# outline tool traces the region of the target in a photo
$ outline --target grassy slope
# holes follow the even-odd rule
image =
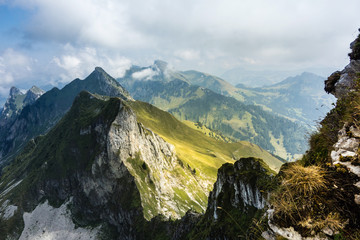
[[[138,101],[128,103],[136,113],[139,122],[140,122],[153,131],[158,134],[168,142],[175,146],[178,157],[192,168],[196,170],[196,173],[212,182],[216,180],[217,169],[223,164],[227,162],[233,162],[241,157],[247,157],[251,156],[261,158],[273,169],[277,171],[282,164],[282,162],[266,151],[255,145],[248,142],[226,143],[206,136],[201,132],[187,126],[168,113],[157,108],[147,103]]]

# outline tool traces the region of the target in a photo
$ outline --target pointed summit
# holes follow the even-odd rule
[[[0,113],[0,126],[4,126],[7,122],[12,120],[14,116],[18,114],[18,112],[22,109],[23,105],[24,94],[17,88],[13,86],[10,90],[9,96],[3,108]]]
[[[33,86],[27,91],[30,92],[31,92],[35,94],[40,94],[41,95],[45,93],[45,91],[34,85],[35,86]]]
[[[13,86],[14,87],[11,87],[10,91],[9,98],[15,98],[16,96],[23,95],[23,94],[18,88]]]
[[[94,71],[84,80],[87,81],[97,81],[109,84],[114,86],[121,87],[121,85],[111,76],[102,68],[100,67],[95,67]]]
[[[168,63],[164,61],[160,60],[155,60],[154,62],[154,66],[155,66],[162,72],[163,72],[167,69]]]
[[[39,97],[45,93],[46,92],[36,86],[32,86],[26,93],[26,95],[24,101],[23,100],[24,106],[31,104],[35,102]]]
[[[100,67],[96,67],[92,73],[87,77],[83,80],[76,80],[68,86],[66,86],[71,88],[74,87],[80,90],[84,90],[102,95],[109,96],[114,96],[123,98],[125,100],[132,100],[129,93],[111,76],[103,69]],[[79,85],[76,87],[73,85]]]

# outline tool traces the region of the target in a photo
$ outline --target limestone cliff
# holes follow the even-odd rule
[[[200,219],[198,223],[189,235],[189,239],[253,239],[255,233],[252,224],[258,220],[267,204],[268,200],[269,192],[273,187],[274,183],[274,173],[268,170],[268,168],[261,159],[251,158],[243,158],[232,164],[225,164],[218,170],[218,177],[213,189],[209,196],[206,214]]]

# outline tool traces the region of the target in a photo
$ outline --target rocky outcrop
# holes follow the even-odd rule
[[[358,75],[357,75],[360,71],[360,60],[351,60],[349,64],[341,71],[338,71],[332,74],[325,82],[325,91],[332,94],[337,98],[341,98],[343,97],[354,88],[355,84],[356,84],[354,80],[356,79]]]
[[[354,125],[350,126],[347,122],[338,134],[338,142],[334,144],[334,149],[331,153],[331,157],[333,165],[338,166],[342,165],[351,173],[356,175],[358,180],[354,185],[360,189],[360,163],[358,154],[360,138],[360,130]],[[354,194],[353,198],[356,204],[360,205],[360,194]]]
[[[204,216],[199,220],[199,224],[192,231],[190,235],[194,239],[252,239],[254,232],[252,232],[251,224],[256,219],[258,219],[267,204],[269,191],[274,183],[273,173],[268,170],[261,159],[251,158],[243,158],[232,164],[224,164],[218,171],[218,177],[213,189],[209,196],[208,203],[208,207]]]
[[[271,177],[267,175],[267,171],[260,163],[261,160],[257,160],[252,158],[244,158],[234,163],[234,165],[228,164],[223,165],[218,171],[218,177],[213,190],[210,194],[209,198],[207,211],[211,212],[214,220],[217,220],[219,212],[221,212],[223,207],[231,206],[235,208],[240,208],[245,213],[250,208],[263,209],[265,206],[268,192],[263,190],[265,186],[261,185],[262,178],[267,178],[271,182]]]
[[[277,192],[273,193],[275,198],[280,198],[279,204],[274,198],[273,208],[268,211],[268,230],[263,233],[264,239],[276,239],[280,236],[290,239],[335,239],[339,238],[350,239],[358,239],[360,208],[360,162],[359,158],[360,130],[358,126],[359,120],[359,79],[360,67],[359,48],[360,36],[351,44],[350,63],[341,71],[337,71],[330,75],[325,82],[325,91],[332,94],[338,99],[335,106],[320,123],[321,129],[310,138],[310,148],[298,165],[287,165],[280,171],[279,178],[283,178]],[[302,186],[307,180],[308,184],[302,189],[306,189],[306,194],[302,193],[297,186]],[[295,211],[293,206],[297,207]]]
[[[360,72],[360,34],[357,39],[349,45],[352,51],[353,52],[349,53],[350,59],[350,63],[341,71],[337,71],[330,75],[328,79],[325,82],[325,91],[332,94],[337,98],[341,98],[345,96],[349,92],[354,90],[354,86],[357,84],[355,80],[357,79]]]

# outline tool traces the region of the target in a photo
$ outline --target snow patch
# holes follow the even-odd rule
[[[92,229],[84,228],[75,228],[75,224],[72,222],[70,210],[69,211],[67,207],[71,200],[69,202],[65,203],[58,208],[54,208],[49,205],[47,200],[45,203],[39,205],[30,213],[24,213],[23,218],[25,227],[19,239],[20,240],[30,239],[35,240],[69,240],[82,239],[87,240],[96,239],[97,235],[99,231],[100,227]]]
[[[2,205],[0,208],[0,216],[3,220],[7,220],[11,218],[14,214],[17,211],[18,207],[14,205],[9,205],[10,201],[8,200],[6,200]]]

